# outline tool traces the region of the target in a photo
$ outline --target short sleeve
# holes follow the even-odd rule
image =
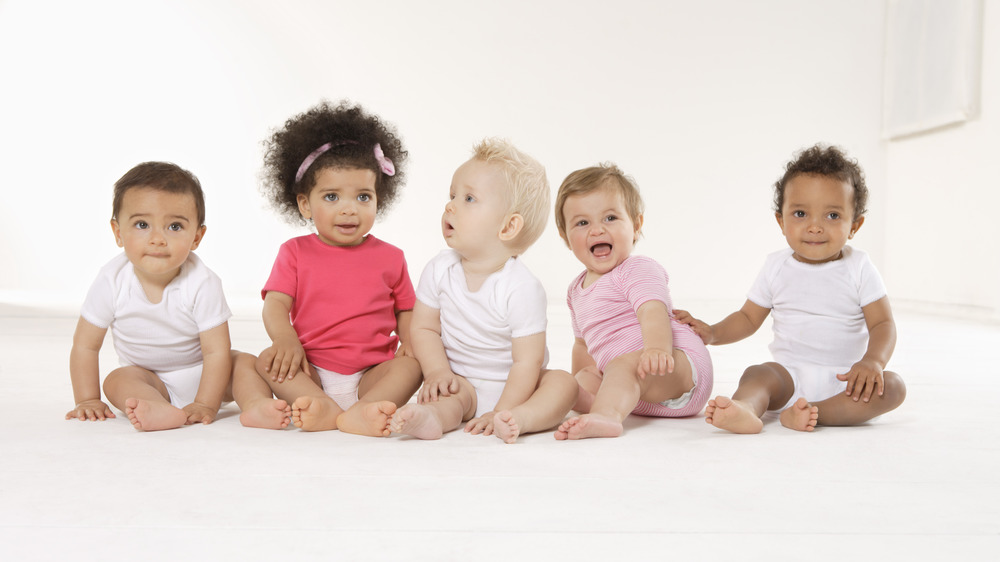
[[[261,297],[265,299],[267,291],[275,291],[295,297],[297,292],[297,248],[293,245],[295,238],[282,244],[272,267],[270,275],[261,292]]]
[[[442,276],[447,274],[449,259],[448,249],[440,253],[427,263],[422,272],[420,278],[416,292],[416,299],[425,305],[435,309],[441,309],[441,304],[439,298],[439,293],[442,282]]]
[[[547,299],[544,288],[538,280],[525,270],[525,274],[511,289],[509,300],[509,317],[511,329],[511,337],[515,338],[528,336],[545,332],[547,320]]]
[[[859,275],[859,301],[862,307],[864,307],[879,300],[887,295],[887,290],[879,273],[867,254],[862,254],[863,258],[860,262]]]
[[[198,329],[199,333],[212,329],[231,319],[232,314],[225,297],[221,279],[213,272],[206,267],[202,266],[193,287],[193,305],[192,314]]]
[[[412,310],[416,299],[414,288],[410,277],[408,273],[408,269],[405,257],[400,256],[400,270],[397,283],[392,288],[395,303],[394,305],[396,312]]]
[[[115,317],[114,302],[114,289],[111,280],[102,273],[90,287],[81,309],[81,316],[88,322],[99,328],[109,329]]]
[[[669,309],[671,305],[668,286],[668,278],[665,270],[659,263],[652,259],[644,256],[634,256],[621,264],[615,271],[615,280],[623,295],[636,312],[645,303],[652,300],[662,301]]]

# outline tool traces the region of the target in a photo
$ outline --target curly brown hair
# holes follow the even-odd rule
[[[399,188],[405,184],[404,166],[408,155],[392,125],[365,111],[362,106],[342,100],[335,106],[324,100],[306,111],[290,118],[265,141],[264,168],[261,177],[261,191],[277,211],[291,223],[308,224],[299,211],[297,199],[299,194],[308,195],[315,185],[317,173],[326,168],[371,170],[376,177],[377,216],[383,216],[395,199]],[[330,142],[331,148],[318,157],[307,169],[300,180],[296,181],[297,173],[304,160],[318,148]],[[374,153],[376,143],[380,146],[385,156],[394,164],[395,174],[391,176],[383,174]]]
[[[869,193],[863,171],[857,161],[850,158],[838,147],[817,144],[800,152],[786,166],[784,174],[774,185],[773,203],[775,212],[781,213],[783,208],[785,188],[794,177],[804,174],[810,174],[831,177],[850,184],[854,191],[854,219],[856,220],[867,212],[867,202]]]

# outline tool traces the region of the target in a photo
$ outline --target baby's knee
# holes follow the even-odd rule
[[[905,400],[906,394],[906,387],[904,381],[896,372],[886,371],[883,374],[883,380],[884,384],[883,397],[888,403],[892,404],[893,408],[899,405]]]

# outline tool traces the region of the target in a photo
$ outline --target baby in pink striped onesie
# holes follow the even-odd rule
[[[624,420],[630,413],[659,417],[684,417],[699,414],[709,397],[714,379],[710,356],[700,337],[688,326],[673,319],[667,274],[661,265],[648,257],[631,255],[643,223],[643,203],[634,181],[614,165],[608,164],[575,171],[564,180],[557,195],[555,210],[559,234],[587,269],[572,281],[567,298],[576,339],[572,355],[572,367],[579,386],[577,401],[573,409],[584,414],[565,421],[554,434],[557,439],[620,436]]]

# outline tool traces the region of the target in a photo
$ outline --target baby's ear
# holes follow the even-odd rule
[[[643,214],[639,214],[636,219],[634,223],[634,230],[635,228],[634,237],[634,243],[638,243],[638,239],[641,235],[644,216]]]
[[[207,229],[205,225],[201,225],[198,229],[195,236],[191,249],[192,251],[198,248],[202,240]]]
[[[861,216],[856,219],[852,224],[851,230],[848,239],[852,239],[853,237],[861,227],[865,220],[865,216]]]
[[[507,217],[499,234],[500,240],[504,242],[510,242],[516,238],[524,226],[524,219],[519,213],[513,213]]]
[[[111,227],[118,247],[123,247],[123,241],[121,237],[120,231],[120,227],[117,220],[113,218],[110,222]]]

